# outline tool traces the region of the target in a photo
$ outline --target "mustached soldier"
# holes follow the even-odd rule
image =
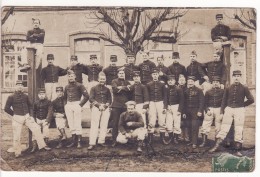
[[[135,56],[132,54],[127,54],[126,62],[128,62],[124,65],[125,69],[125,80],[129,81],[132,85],[134,83],[133,79],[134,71],[140,71],[139,67],[135,65]]]
[[[152,81],[151,72],[152,74],[152,69],[157,67],[156,66],[154,62],[153,64],[153,62],[149,60],[149,52],[144,52],[146,51],[141,52],[142,57],[143,61],[143,62],[139,64],[140,74],[141,79],[141,83],[145,85],[149,82]]]
[[[82,74],[83,76],[83,74],[88,75],[88,67],[85,65],[78,62],[78,57],[75,55],[71,55],[70,62],[70,66],[66,69],[68,70],[66,71],[71,70],[75,73],[76,79],[75,78],[76,82],[77,82],[82,84],[83,80]]]
[[[98,141],[98,145],[105,146],[105,139],[107,131],[108,123],[110,114],[109,107],[112,101],[110,90],[105,86],[106,82],[106,76],[102,71],[101,73],[100,71],[98,81],[99,79],[99,84],[93,87],[92,88],[90,92],[90,103],[92,104],[91,113],[91,124],[89,141],[89,145],[88,150],[91,150],[95,148],[97,138],[98,137]],[[98,136],[98,132],[100,126],[99,137]]]

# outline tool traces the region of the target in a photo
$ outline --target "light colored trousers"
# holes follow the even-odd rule
[[[143,113],[143,103],[138,103],[140,104],[136,104],[136,111],[141,114],[142,118],[143,118],[144,126],[145,128],[146,126],[146,115],[147,114]]]
[[[70,130],[70,132],[71,134],[82,135],[82,127],[81,123],[82,117],[82,107],[79,105],[80,101],[76,101],[74,102],[67,102],[67,104],[65,106],[65,112],[67,117],[68,123]]]
[[[65,129],[66,127],[66,118],[62,117],[55,117],[55,120],[57,129]]]
[[[56,87],[60,86],[59,85],[58,83],[45,83],[46,96],[48,100],[52,101],[56,99],[57,97],[56,91]]]
[[[235,129],[234,140],[236,142],[243,143],[243,132],[245,117],[245,109],[244,107],[236,108],[226,107],[225,110],[220,130],[216,137],[216,138],[225,139],[229,131],[233,120],[234,120],[234,131]]]
[[[163,101],[156,102],[150,101],[149,106],[149,117],[148,132],[150,133],[154,133],[155,123],[156,125],[157,116],[158,114],[158,118],[159,128],[160,132],[165,132],[166,130],[166,124],[165,122],[166,116],[167,115],[163,114],[163,107],[164,109]]]
[[[98,144],[102,144],[105,143],[105,139],[107,131],[108,124],[110,113],[109,108],[101,112],[97,107],[93,106],[91,110],[91,124],[89,140],[89,144],[92,145],[96,145],[96,141],[98,137]],[[99,131],[99,139],[98,136],[98,129]],[[100,131],[99,129],[100,126]]]
[[[129,132],[131,135],[130,139],[131,138],[137,138],[137,140],[144,140],[145,138],[146,132],[147,132],[145,128],[141,127],[142,128],[138,128],[132,131],[133,132]],[[128,139],[125,134],[124,136],[120,131],[117,137],[116,141],[122,144],[126,144],[127,143],[129,138]]]
[[[39,125],[35,122],[33,118],[29,116],[29,114],[24,115],[26,116],[14,115],[12,120],[13,138],[13,146],[15,154],[16,155],[22,154],[21,153],[22,149],[21,148],[21,143],[20,141],[21,137],[21,133],[23,125],[25,125],[31,130],[33,135],[35,136],[38,146],[39,149],[41,149],[45,147],[46,145],[44,141],[43,136],[40,129]]]
[[[171,105],[169,106],[170,110],[167,111],[166,116],[166,126],[167,132],[174,132],[174,134],[181,134],[181,114],[177,114],[179,106],[179,104],[174,104],[176,105]]]
[[[36,122],[39,126],[42,134],[44,138],[48,138],[49,136],[49,124],[45,124],[46,120],[46,119],[41,120],[36,118]],[[34,134],[32,137],[32,140],[36,140],[36,138]]]
[[[219,133],[221,125],[222,119],[220,116],[220,106],[219,108],[215,108],[211,107],[209,108],[211,113],[210,117],[205,111],[205,113],[204,118],[201,130],[202,135],[203,134],[208,135],[211,129],[211,126],[214,119],[215,119],[214,124],[215,122],[215,131],[216,135]]]
[[[35,69],[37,69],[41,63],[44,54],[43,47],[44,49],[43,44],[39,43],[33,43],[27,42],[26,47],[24,47],[21,51],[21,60],[22,64],[24,63],[28,63],[27,51],[27,47],[28,47],[32,48],[31,47],[36,49],[36,53],[35,56],[36,54],[35,61],[36,61],[35,64]]]

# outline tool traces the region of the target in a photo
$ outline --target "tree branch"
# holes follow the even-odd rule
[[[234,15],[234,18],[237,20],[243,25],[249,28],[250,29],[256,30],[256,27],[254,27],[248,24],[244,21],[237,15]]]
[[[102,36],[99,37],[99,38],[109,42],[124,49],[126,49],[124,44],[117,42],[109,38]]]
[[[5,15],[1,22],[2,25],[5,23],[9,16],[13,14],[14,8],[15,7],[10,7],[10,8]]]
[[[140,24],[141,12],[142,11],[138,10],[137,19],[136,26],[135,24],[135,29],[132,35],[133,39],[136,35]]]

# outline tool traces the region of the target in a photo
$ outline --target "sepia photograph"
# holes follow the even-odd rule
[[[1,77],[0,81],[1,99],[1,171],[83,172],[243,172],[250,173],[255,170],[256,144],[256,9],[251,7],[151,7],[148,3],[144,6],[1,6]]]

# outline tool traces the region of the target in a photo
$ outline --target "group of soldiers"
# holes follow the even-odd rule
[[[135,66],[135,55],[127,54],[125,66],[117,66],[117,55],[110,55],[110,66],[104,68],[98,64],[97,55],[90,55],[90,66],[79,63],[76,55],[72,55],[70,59],[70,66],[64,69],[54,64],[54,54],[47,54],[48,65],[41,70],[41,87],[38,91],[38,100],[32,106],[27,95],[22,92],[22,83],[18,80],[15,93],[8,97],[5,107],[5,111],[12,116],[13,136],[13,144],[16,158],[21,156],[20,140],[21,128],[24,123],[33,132],[33,147],[31,152],[41,149],[50,150],[47,145],[49,140],[49,124],[54,117],[60,134],[60,140],[57,148],[68,147],[82,148],[82,106],[89,101],[91,112],[91,122],[88,151],[95,149],[96,145],[107,146],[105,139],[109,128],[112,128],[112,148],[119,143],[127,143],[129,139],[137,138],[137,151],[142,152],[143,141],[147,138],[147,143],[153,143],[156,125],[158,125],[161,143],[165,145],[172,143],[178,144],[181,139],[193,148],[204,147],[207,142],[207,137],[210,131],[213,120],[215,120],[216,143],[208,152],[215,152],[227,135],[234,120],[236,155],[241,155],[240,151],[242,147],[245,112],[245,107],[253,103],[254,99],[247,86],[240,83],[242,73],[238,69],[232,73],[233,83],[226,87],[227,75],[226,67],[222,62],[223,53],[217,51],[213,53],[213,59],[206,63],[198,63],[196,50],[190,53],[190,65],[186,68],[180,64],[180,56],[178,52],[172,52],[172,64],[168,67],[164,66],[164,57],[157,57],[157,65],[149,59],[149,52],[141,51],[143,62]],[[59,76],[68,76],[68,83],[64,88],[58,85]],[[72,138],[68,143],[65,131],[67,121]],[[201,130],[202,136],[202,143],[198,144],[199,129],[204,116]],[[88,83],[83,85],[83,74],[88,75]],[[33,107],[32,112],[29,107]]]

